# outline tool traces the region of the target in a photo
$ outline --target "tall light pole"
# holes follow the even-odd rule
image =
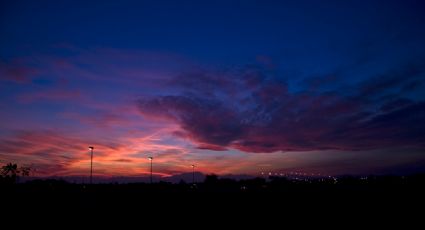
[[[152,165],[153,159],[154,158],[150,156],[149,158],[148,156],[148,158],[150,162],[150,183],[152,184],[153,183],[153,179],[152,174],[153,176],[153,170],[151,169],[153,169]]]
[[[193,164],[191,165],[192,169],[192,180],[193,184],[192,182],[193,186],[195,183],[195,165]]]
[[[90,184],[92,184],[92,180],[93,166],[93,151],[94,147],[90,146],[89,149],[91,152],[91,158],[90,173]]]

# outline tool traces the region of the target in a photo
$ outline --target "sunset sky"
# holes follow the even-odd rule
[[[90,164],[89,146],[94,146],[94,176],[146,176],[149,172],[148,156],[154,156],[155,176],[168,176],[191,171],[192,164],[202,173],[259,175],[261,171],[286,172],[294,171],[334,175],[349,174],[407,174],[425,171],[425,2],[421,0],[376,1],[312,1],[230,1],[153,1],[42,1],[3,0],[0,4],[0,165],[13,162],[34,167],[38,176],[75,176],[88,175]]]

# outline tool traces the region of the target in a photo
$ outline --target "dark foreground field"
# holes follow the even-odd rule
[[[255,179],[238,181],[209,177],[205,182],[194,185],[185,183],[173,184],[164,182],[151,184],[138,183],[130,184],[74,184],[56,180],[39,180],[16,184],[1,184],[2,206],[24,210],[28,209],[32,210],[44,208],[52,210],[58,210],[77,209],[82,211],[133,210],[156,213],[165,212],[178,212],[183,209],[200,210],[210,210],[217,209],[223,212],[283,212],[294,212],[323,214],[325,209],[331,209],[335,214],[344,209],[360,208],[361,212],[388,211],[412,210],[416,209],[422,212],[425,198],[425,177],[420,175],[405,177],[378,177],[358,178],[348,177],[336,179],[289,180],[285,178]]]
[[[74,184],[56,180],[40,180],[17,184],[1,184],[1,217],[5,220],[16,218],[25,219],[35,217],[42,226],[51,221],[58,221],[65,223],[89,222],[93,224],[115,222],[123,223],[134,222],[147,226],[160,226],[171,224],[183,227],[200,220],[205,226],[214,226],[219,229],[229,223],[250,227],[251,223],[264,225],[261,229],[271,229],[280,224],[285,225],[290,223],[302,226],[318,225],[325,226],[330,224],[339,227],[355,226],[360,227],[367,223],[374,222],[377,227],[390,226],[396,223],[402,225],[404,230],[416,226],[422,222],[425,204],[424,175],[406,177],[383,177],[351,178],[304,180],[290,180],[283,178],[256,179],[239,181],[207,177],[206,181],[195,185],[183,183],[178,184],[162,183],[146,184],[142,183],[126,184]]]

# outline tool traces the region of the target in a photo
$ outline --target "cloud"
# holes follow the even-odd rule
[[[18,100],[21,102],[25,103],[29,103],[37,101],[56,101],[58,102],[71,101],[71,102],[82,99],[82,95],[80,91],[76,90],[66,90],[60,89],[62,90],[54,89],[50,89],[48,90],[40,91],[29,93],[22,94],[18,96]]]
[[[392,70],[383,74],[377,76],[371,77],[367,80],[363,82],[359,85],[358,90],[359,94],[364,97],[367,96],[373,96],[377,94],[381,94],[390,90],[402,90],[408,88],[413,89],[411,85],[412,81],[418,83],[424,81],[425,63],[419,64],[409,64],[400,69]]]
[[[244,131],[242,126],[240,124],[240,115],[220,101],[211,99],[210,100],[184,96],[165,96],[163,97],[158,97],[148,100],[139,100],[139,106],[142,111],[147,114],[156,114],[174,120],[179,123],[186,132],[188,137],[195,140],[200,144],[200,148],[206,148],[205,146],[216,149],[224,149],[217,146],[227,146],[235,138],[242,135]]]
[[[408,66],[399,71],[386,73],[379,77],[366,80],[350,85],[348,90],[342,88],[332,91],[327,91],[320,88],[321,84],[332,84],[333,77],[326,77],[318,83],[314,79],[311,83],[316,87],[309,87],[304,90],[291,91],[288,84],[280,78],[260,69],[248,69],[222,73],[194,73],[177,77],[173,82],[180,93],[176,95],[163,95],[139,100],[138,105],[142,114],[149,117],[161,117],[176,122],[181,128],[179,136],[190,139],[202,149],[223,150],[230,148],[248,152],[304,151],[337,149],[342,150],[356,150],[408,146],[416,146],[425,147],[425,124],[420,121],[425,119],[425,102],[420,98],[410,98],[402,93],[404,87],[413,81],[423,81],[424,68]],[[421,91],[420,86],[415,93]]]
[[[113,162],[127,163],[131,163],[134,161],[131,159],[116,159],[112,161],[115,161]]]
[[[9,81],[17,83],[30,83],[33,76],[38,73],[38,69],[26,65],[21,61],[14,59],[10,61],[0,61],[0,80]]]
[[[81,137],[71,135],[56,131],[46,130],[39,131],[18,131],[14,136],[10,136],[6,138],[0,138],[0,152],[3,156],[3,160],[13,161],[22,164],[33,164],[37,168],[38,172],[47,175],[67,174],[70,169],[77,173],[82,167],[86,167],[89,159],[87,150],[88,142]],[[120,151],[123,146],[115,142],[110,141],[91,141],[92,145],[96,146],[96,156],[97,160],[106,159],[111,155]]]

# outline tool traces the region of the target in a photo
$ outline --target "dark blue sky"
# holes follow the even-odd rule
[[[2,1],[0,7],[0,129],[0,163],[11,161],[38,164],[47,174],[75,175],[85,170],[87,162],[83,153],[88,145],[98,145],[100,175],[133,175],[145,172],[146,154],[162,156],[162,176],[186,171],[186,166],[196,161],[203,172],[255,174],[263,170],[298,170],[332,173],[401,173],[422,171],[425,167],[425,128],[423,120],[425,116],[425,4],[421,1],[394,1],[10,1]]]

